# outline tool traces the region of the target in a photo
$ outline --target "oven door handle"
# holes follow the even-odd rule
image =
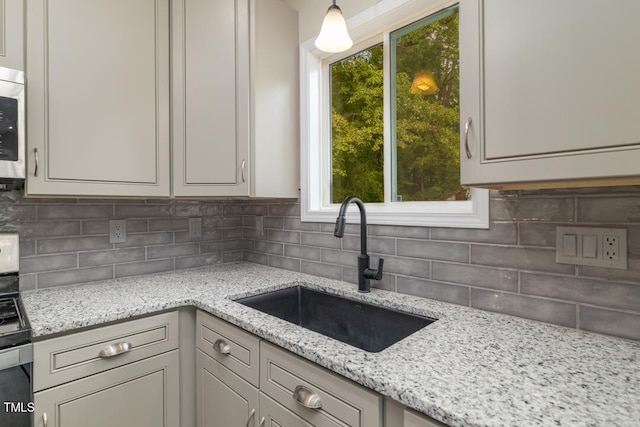
[[[4,350],[0,350],[0,370],[8,369],[17,366],[34,362],[33,361],[33,351],[32,344],[26,344],[21,346]]]

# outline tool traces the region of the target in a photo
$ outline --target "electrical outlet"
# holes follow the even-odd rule
[[[126,242],[127,238],[126,229],[126,220],[110,220],[109,223],[109,233],[110,243],[122,243]]]
[[[558,226],[556,230],[556,262],[570,264],[622,269],[628,269],[628,256],[627,229],[622,229],[573,226]]]
[[[189,218],[188,223],[188,234],[189,238],[198,238],[202,237],[202,219],[200,218]]]
[[[616,235],[604,235],[603,240],[603,247],[605,259],[612,260],[619,260],[619,241]]]

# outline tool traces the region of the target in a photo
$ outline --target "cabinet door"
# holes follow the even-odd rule
[[[197,350],[196,362],[197,410],[197,427],[220,427],[241,426],[254,427],[258,426],[258,390],[216,361],[204,354],[201,350]]]
[[[26,4],[28,89],[27,96],[28,133],[27,174],[27,194],[126,196],[169,196],[169,0],[28,0]]]
[[[249,0],[179,0],[172,2],[172,60],[173,96],[172,103],[173,171],[174,195],[179,196],[233,195],[249,195],[249,153]]]
[[[0,0],[0,66],[20,70],[24,70],[23,29],[23,0]]]
[[[462,183],[466,185],[484,185],[524,182],[621,179],[638,175],[637,165],[640,158],[640,128],[636,125],[640,112],[640,51],[637,47],[640,31],[635,19],[640,15],[640,2],[625,1],[575,0],[558,1],[462,0],[460,4],[461,63]],[[465,138],[465,122],[470,119],[471,123]],[[465,141],[469,145],[471,160],[467,157]]]
[[[260,427],[313,427],[313,424],[308,423],[302,418],[288,410],[274,401],[264,394],[260,392]]]
[[[179,423],[179,356],[178,349],[164,354],[52,388],[34,394],[35,414],[35,427],[44,427],[45,416],[47,421],[46,427],[111,427],[115,424],[119,427],[177,427]]]

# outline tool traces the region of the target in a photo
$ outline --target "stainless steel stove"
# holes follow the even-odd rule
[[[31,377],[33,356],[31,340],[31,328],[19,292],[19,251],[17,234],[0,234],[0,408],[0,426],[27,427],[32,426],[32,413],[33,409]]]

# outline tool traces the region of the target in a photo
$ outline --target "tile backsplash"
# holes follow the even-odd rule
[[[374,264],[379,256],[385,258],[385,275],[381,282],[371,284],[390,290],[600,333],[640,340],[640,186],[557,190],[491,192],[491,226],[489,230],[389,226],[370,225],[368,246]],[[298,200],[234,200],[192,201],[170,200],[28,199],[16,192],[0,193],[0,232],[19,232],[21,239],[21,288],[30,289],[175,270],[203,265],[244,260],[356,283],[356,258],[359,251],[359,226],[349,223],[343,240],[333,237],[333,223],[301,223]],[[629,269],[621,270],[559,264],[555,263],[555,228],[558,224],[627,228],[629,244]],[[109,244],[109,219],[127,219],[127,243]],[[202,217],[203,237],[188,238],[188,217]],[[264,233],[257,236],[255,224],[258,217],[263,221]]]

